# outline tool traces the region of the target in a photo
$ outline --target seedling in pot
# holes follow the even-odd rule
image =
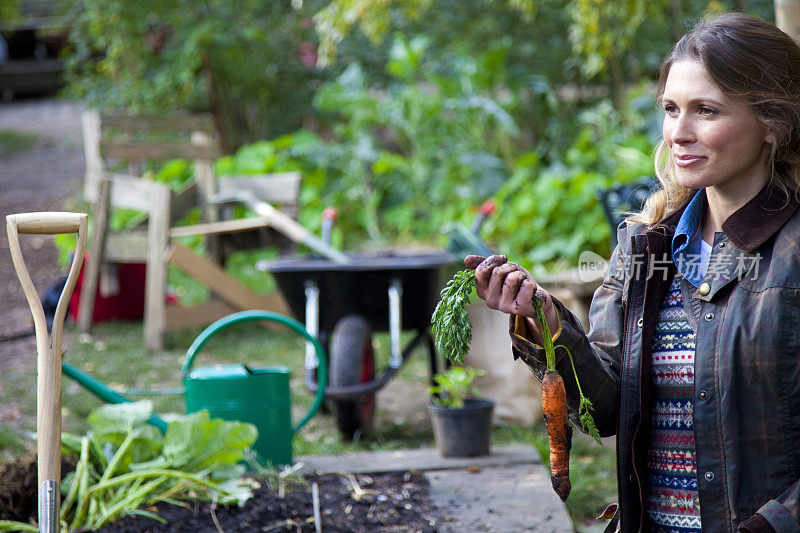
[[[474,379],[479,376],[485,375],[485,371],[469,367],[454,366],[445,371],[438,373],[434,376],[434,381],[438,384],[433,386],[429,387],[429,392],[438,395],[433,401],[434,404],[453,408],[463,408],[468,397],[476,397],[480,392],[473,384]]]

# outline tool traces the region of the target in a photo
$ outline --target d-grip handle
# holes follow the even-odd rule
[[[60,467],[61,435],[61,340],[64,322],[70,297],[75,286],[84,255],[87,237],[88,215],[81,213],[53,212],[10,214],[6,217],[9,248],[15,269],[33,316],[37,343],[37,446],[38,458],[39,532],[56,533],[60,530],[59,519],[61,471]],[[53,320],[52,335],[48,334],[44,311],[22,254],[19,237],[19,233],[35,234],[77,233],[76,249],[64,288],[59,299]]]
[[[78,232],[81,226],[82,221],[86,219],[88,215],[81,213],[59,212],[34,212],[9,215],[6,217],[8,225],[14,225],[18,233],[27,234],[51,234],[74,233]]]

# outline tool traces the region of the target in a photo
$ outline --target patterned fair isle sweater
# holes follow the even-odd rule
[[[655,333],[652,358],[653,405],[651,439],[647,457],[647,467],[649,490],[645,504],[647,514],[652,522],[649,530],[668,533],[701,532],[700,508],[697,485],[695,447],[693,427],[693,403],[695,336],[684,310],[678,273],[675,278],[661,307]]]

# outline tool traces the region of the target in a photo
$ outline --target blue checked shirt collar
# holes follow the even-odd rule
[[[706,194],[704,189],[700,189],[694,196],[680,217],[672,241],[672,258],[681,275],[696,287],[702,282],[705,272],[701,272],[701,224],[706,208]]]

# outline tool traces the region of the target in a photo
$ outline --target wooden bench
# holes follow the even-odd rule
[[[90,110],[82,116],[86,159],[84,197],[93,204],[94,230],[91,240],[91,252],[86,262],[78,320],[80,330],[87,333],[91,329],[95,295],[101,284],[102,271],[122,262],[146,262],[144,326],[145,344],[149,350],[162,349],[165,332],[175,329],[207,324],[234,311],[257,308],[286,313],[288,308],[279,295],[257,295],[229,276],[220,265],[220,236],[248,230],[263,230],[267,225],[262,217],[220,221],[220,208],[209,201],[218,192],[233,188],[249,191],[262,201],[276,204],[288,214],[296,217],[301,176],[296,172],[273,175],[214,178],[213,163],[221,153],[214,140],[212,122],[209,116],[156,117],[105,115]],[[213,294],[209,302],[189,307],[166,304],[167,265],[173,265],[205,284]],[[194,180],[176,193],[169,186],[140,176],[145,162],[174,158],[194,160]],[[115,232],[108,226],[112,208],[132,209],[142,213],[123,231]],[[211,254],[203,258],[177,242],[178,237],[202,235]],[[176,226],[175,222],[196,206],[201,208],[202,223],[190,226]],[[127,164],[127,173],[110,171],[115,162]],[[163,135],[159,141],[152,141],[151,131]]]

